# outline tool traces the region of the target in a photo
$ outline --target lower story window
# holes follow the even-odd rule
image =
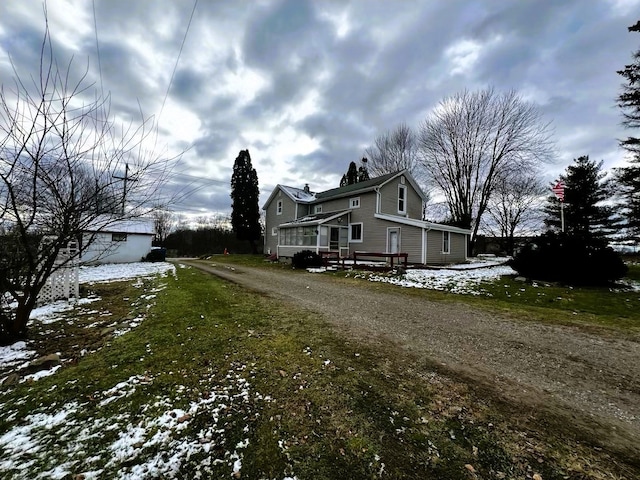
[[[283,246],[316,246],[318,231],[315,226],[311,227],[305,227],[283,228],[279,228],[279,244]]]
[[[446,253],[446,254],[450,253],[450,232],[446,231],[442,231],[442,253]]]
[[[350,224],[350,241],[353,242],[361,242],[363,238],[363,224],[361,223]]]

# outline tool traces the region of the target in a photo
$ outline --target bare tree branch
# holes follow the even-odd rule
[[[416,178],[418,178],[420,166],[417,155],[417,142],[416,137],[411,128],[403,122],[394,129],[386,132],[380,135],[374,140],[374,144],[365,150],[365,155],[368,160],[368,169],[371,176],[376,177],[406,169]]]
[[[502,175],[496,179],[494,191],[487,205],[487,214],[482,223],[482,229],[491,235],[500,239],[507,254],[513,255],[515,247],[515,236],[519,234],[530,235],[540,230],[543,216],[542,209],[545,199],[546,188],[542,183],[537,172],[516,170],[508,175]]]
[[[495,188],[495,180],[513,170],[527,170],[551,159],[553,154],[549,125],[543,122],[540,114],[533,104],[526,102],[514,91],[499,94],[491,88],[475,92],[465,91],[444,99],[420,125],[418,141],[420,160],[435,190],[443,195],[449,207],[451,219],[458,226],[471,229],[471,247],[477,234],[481,219]]]
[[[155,125],[153,119],[142,116],[140,124],[131,120],[124,126],[111,117],[109,99],[92,93],[92,85],[87,82],[88,64],[77,80],[73,80],[73,59],[62,70],[58,66],[46,22],[40,57],[39,78],[25,83],[14,65],[13,89],[0,87],[0,244],[0,344],[26,334],[28,317],[36,303],[38,295],[50,275],[65,264],[56,262],[60,252],[72,241],[80,241],[79,256],[91,246],[99,232],[115,222],[146,215],[158,207],[158,197],[171,161],[154,152]],[[137,181],[128,183],[125,193],[120,179],[127,168]]]

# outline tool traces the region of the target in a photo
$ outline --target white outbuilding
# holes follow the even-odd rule
[[[88,228],[82,235],[82,243],[89,246],[82,253],[81,260],[82,264],[96,264],[137,262],[144,258],[151,250],[155,231],[153,218],[133,218],[135,219],[119,220],[104,222],[97,221],[94,226]]]

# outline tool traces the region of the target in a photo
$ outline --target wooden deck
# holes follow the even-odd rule
[[[320,254],[323,259],[324,266],[332,265],[341,267],[342,269],[358,267],[358,259],[360,262],[360,267],[364,268],[387,269],[394,269],[394,259],[397,266],[403,265],[406,269],[408,265],[408,253],[371,252],[361,251],[356,251],[347,257],[340,257],[339,253],[334,251],[321,251]],[[371,259],[385,259],[383,264],[381,261],[375,260],[380,265],[371,265]]]

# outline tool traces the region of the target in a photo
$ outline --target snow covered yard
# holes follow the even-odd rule
[[[402,287],[440,290],[458,294],[477,295],[487,295],[487,291],[482,288],[482,284],[495,281],[504,276],[515,276],[516,272],[512,268],[505,264],[508,259],[497,257],[486,257],[473,260],[467,264],[453,265],[444,267],[424,269],[408,269],[405,274],[399,275],[394,272],[388,274],[358,271],[346,274],[355,278],[362,278],[374,282],[388,283]]]
[[[255,403],[268,402],[269,398],[252,391],[251,384],[244,378],[256,372],[245,372],[246,365],[233,365],[221,382],[212,374],[201,379],[202,394],[196,400],[186,393],[187,387],[178,383],[173,385],[170,394],[146,399],[148,387],[156,381],[168,380],[146,375],[134,375],[108,389],[96,392],[82,403],[76,401],[40,407],[29,413],[24,420],[0,436],[0,448],[4,452],[0,465],[0,472],[9,473],[15,478],[41,478],[45,479],[80,478],[87,480],[101,478],[142,479],[147,478],[180,478],[179,471],[190,463],[197,464],[198,478],[211,478],[211,467],[220,464],[229,465],[228,477],[241,472],[243,451],[250,442],[245,438],[236,442],[233,449],[225,449],[227,431],[231,422],[238,422],[238,411],[249,415]],[[17,416],[17,410],[8,405],[1,405],[9,422]],[[34,468],[39,473],[33,476]]]
[[[125,264],[108,264],[96,266],[84,266],[80,268],[79,277],[80,283],[84,285],[131,280],[135,280],[137,285],[141,286],[142,279],[168,275],[175,273],[175,265],[168,263],[146,263],[141,262]],[[73,314],[96,315],[107,317],[111,314],[107,311],[99,312],[81,308],[84,306],[100,300],[95,294],[87,297],[69,301],[57,301],[34,309],[30,316],[30,329],[36,325],[51,325],[50,330],[55,330],[55,324],[61,322],[74,322]],[[36,352],[28,342],[21,341],[9,346],[0,347],[0,384],[4,381],[8,372],[28,367],[29,361],[34,359]],[[23,380],[33,380],[56,372],[56,368],[39,371],[37,375],[26,375]],[[135,327],[136,321],[131,321],[131,327]],[[125,329],[120,332],[124,333]]]
[[[41,336],[59,336],[61,343],[68,339],[58,332],[66,327],[97,332],[100,345],[73,345],[65,350],[80,350],[76,358],[67,358],[58,351],[59,365],[28,374],[37,352],[32,340],[0,348],[0,383],[18,372],[19,378],[4,385],[0,391],[0,477],[57,479],[68,478],[86,479],[107,478],[141,479],[150,478],[180,478],[185,470],[196,472],[192,478],[218,478],[215,472],[226,471],[224,477],[240,476],[244,451],[249,444],[247,418],[257,418],[260,405],[271,402],[270,398],[255,391],[250,383],[256,372],[242,363],[230,362],[227,371],[219,371],[218,366],[208,366],[193,379],[189,369],[175,359],[163,364],[166,359],[153,360],[156,350],[149,331],[141,336],[122,337],[142,325],[161,292],[167,287],[167,275],[175,276],[175,265],[168,263],[136,263],[81,268],[80,283],[116,297],[104,300],[99,293],[72,302],[60,301],[35,309],[31,315],[32,327]],[[59,369],[63,366],[90,365],[95,362],[101,363],[101,354],[110,359],[106,374],[97,372],[104,367],[83,369],[85,373],[69,373],[75,368]],[[124,345],[135,343],[134,358],[125,360],[114,345],[121,337]],[[177,332],[175,345],[182,352],[190,353]],[[115,300],[121,300],[128,314],[118,313]],[[93,337],[74,336],[74,342],[85,342]],[[113,287],[118,282],[128,286],[129,290]],[[160,371],[149,368],[149,363],[160,366]],[[73,392],[87,391],[78,398]],[[121,298],[121,290],[130,292]],[[294,479],[286,476],[277,479]]]

